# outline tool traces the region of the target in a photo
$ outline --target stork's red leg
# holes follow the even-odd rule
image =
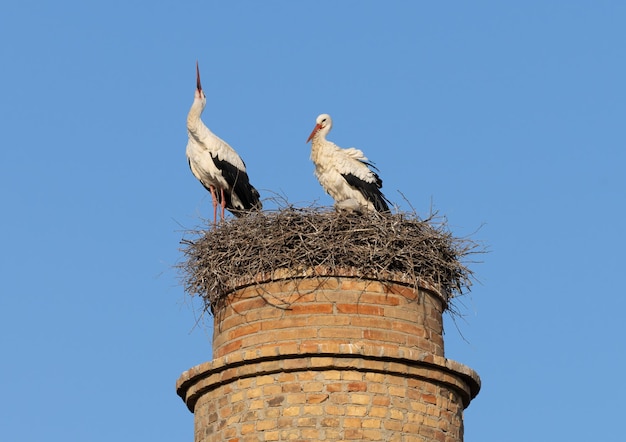
[[[218,203],[217,196],[215,189],[215,187],[211,185],[210,187],[210,191],[212,199],[213,210],[214,214],[214,225],[215,227],[217,223],[216,219],[217,215],[217,207]]]
[[[221,193],[221,219],[224,220],[225,214],[225,209],[226,203],[224,193],[224,189],[222,188],[220,189]]]

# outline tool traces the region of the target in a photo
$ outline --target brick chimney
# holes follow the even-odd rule
[[[398,274],[381,281],[352,277],[335,269],[332,274],[287,278],[242,286],[228,294],[214,313],[213,360],[188,369],[177,381],[177,392],[195,417],[195,442],[225,441],[236,442],[269,441],[341,441],[346,440],[459,442],[463,440],[463,411],[480,390],[480,378],[471,368],[445,358],[442,315],[446,307],[446,298],[433,286],[422,282],[417,288],[406,284]]]

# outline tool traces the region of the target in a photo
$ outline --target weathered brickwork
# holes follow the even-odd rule
[[[183,374],[177,384],[178,393],[195,416],[195,442],[229,441],[233,442],[264,441],[421,441],[458,442],[463,440],[463,411],[480,388],[480,379],[470,368],[444,357],[442,333],[442,300],[434,290],[414,291],[402,285],[340,277],[331,277],[267,283],[260,287],[248,287],[232,294],[222,311],[217,312],[214,336],[214,360],[192,368]]]
[[[404,374],[334,368],[331,362],[324,370],[284,371],[233,380],[201,395],[195,404],[196,441],[222,441],[226,440],[247,441],[327,440],[430,441],[452,442],[462,440],[462,420],[463,402],[458,392],[449,386],[426,382],[422,379]],[[370,366],[379,365],[383,371],[383,361]]]
[[[406,286],[350,278],[326,277],[280,281],[247,288],[230,295],[227,306],[215,316],[213,347],[214,357],[220,357],[233,352],[270,345],[320,346],[329,343],[343,342],[376,344],[382,347],[394,347],[401,346],[420,349],[434,355],[443,356],[442,320],[443,300],[435,291],[422,290],[417,293]]]

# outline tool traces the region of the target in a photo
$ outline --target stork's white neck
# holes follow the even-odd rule
[[[187,119],[188,125],[192,122],[199,121],[206,104],[206,101],[196,97],[193,102],[191,107],[189,111]]]
[[[198,98],[196,98],[191,107],[187,117],[187,127],[189,136],[194,138],[198,141],[200,141],[213,134],[211,132],[201,119],[201,115],[206,105],[206,101]]]
[[[319,130],[314,136],[311,141],[311,154],[310,159],[315,163],[317,168],[324,168],[324,162],[323,158],[339,148],[332,142],[327,140],[326,137],[329,131],[328,127]]]

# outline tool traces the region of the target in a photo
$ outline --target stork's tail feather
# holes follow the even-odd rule
[[[255,212],[261,211],[263,206],[261,201],[259,192],[251,184],[244,195],[238,194],[239,199],[244,207],[234,207],[230,193],[231,192],[227,192],[227,204],[228,210],[236,216],[239,217],[245,216]]]

